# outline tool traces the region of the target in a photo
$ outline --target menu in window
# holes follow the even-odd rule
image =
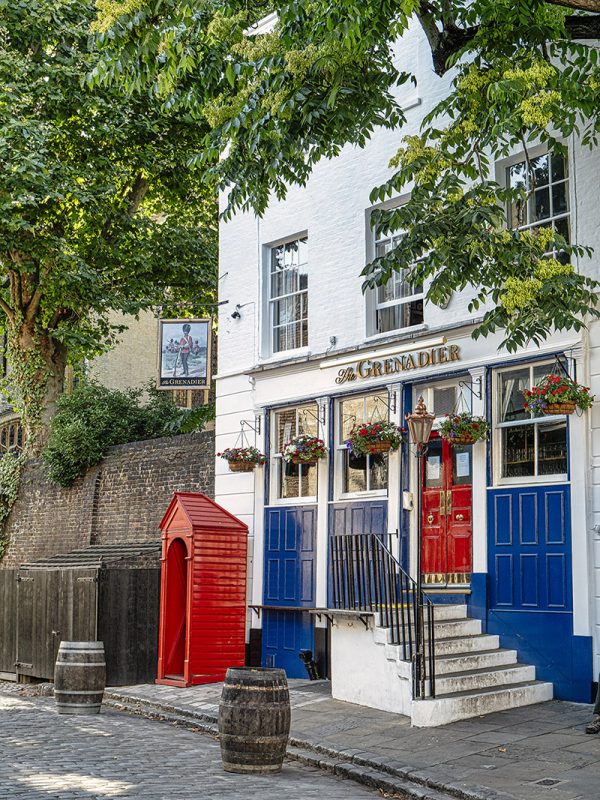
[[[462,452],[456,453],[456,476],[460,478],[461,477],[468,477],[470,474],[470,452]]]
[[[432,481],[439,480],[440,476],[441,466],[441,456],[431,456],[427,458],[427,480]]]

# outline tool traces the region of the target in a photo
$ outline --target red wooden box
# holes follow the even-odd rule
[[[198,493],[176,492],[160,525],[162,533],[162,555],[158,669],[157,683],[180,686],[218,682],[223,680],[228,667],[245,665],[246,584],[247,576],[247,526],[208,497]]]

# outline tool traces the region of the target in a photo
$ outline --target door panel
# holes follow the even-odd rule
[[[436,436],[430,442],[423,469],[422,524],[422,569],[425,584],[438,586],[463,585],[469,582],[472,569],[472,459],[471,446],[454,446]]]

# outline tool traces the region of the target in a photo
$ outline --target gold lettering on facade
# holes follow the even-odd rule
[[[375,360],[365,359],[358,362],[355,367],[351,366],[340,369],[334,383],[339,385],[359,379],[364,379],[397,373],[406,370],[412,370],[461,360],[460,347],[455,344],[426,350],[422,350],[400,356],[395,356],[381,360]]]

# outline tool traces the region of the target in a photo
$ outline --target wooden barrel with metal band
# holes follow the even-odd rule
[[[54,692],[59,714],[74,714],[89,715],[99,713],[106,682],[106,668],[103,642],[76,642],[62,641],[60,645],[55,666]]]
[[[249,668],[229,668],[225,678],[219,710],[219,731],[222,757],[224,769],[229,772],[262,774],[280,772],[284,759],[289,735],[291,714],[288,685],[285,671],[281,669]]]

